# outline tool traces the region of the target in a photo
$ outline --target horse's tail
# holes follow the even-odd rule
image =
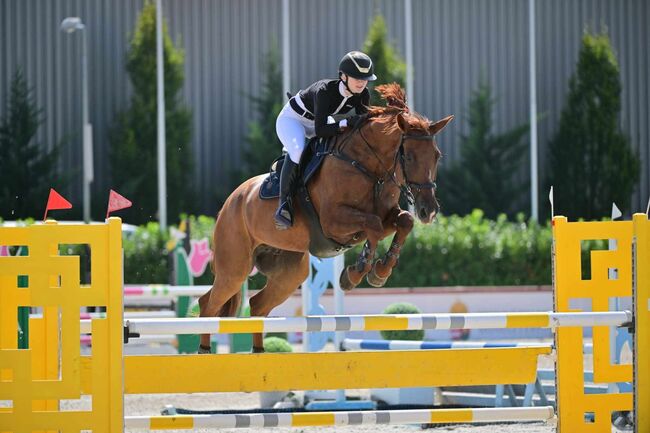
[[[217,316],[224,317],[232,317],[236,316],[237,311],[241,303],[242,297],[241,291],[239,291],[229,299],[222,307]],[[212,253],[213,251],[212,259],[210,265],[215,279],[218,278],[217,273],[217,253],[216,248],[218,239],[217,238],[217,225],[221,210],[219,210],[215,218],[215,228],[213,232]]]
[[[214,277],[216,278],[216,256],[217,234],[217,228],[216,230],[217,225],[218,217],[219,219],[220,210],[216,213],[215,220],[215,227],[213,231],[212,248],[212,259],[210,265],[210,267]]]

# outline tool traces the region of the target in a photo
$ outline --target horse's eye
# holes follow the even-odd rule
[[[406,161],[411,162],[415,159],[414,158],[413,154],[409,152],[410,153],[406,153],[405,156]]]

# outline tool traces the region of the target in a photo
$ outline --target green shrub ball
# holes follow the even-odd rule
[[[265,352],[273,353],[286,352],[292,352],[293,350],[292,345],[284,339],[277,337],[268,337],[264,339],[263,344]]]
[[[424,340],[425,330],[384,330],[379,332],[384,340],[399,340],[420,341]],[[418,307],[410,303],[403,302],[401,303],[395,303],[388,306],[383,312],[385,314],[420,314],[421,312]]]

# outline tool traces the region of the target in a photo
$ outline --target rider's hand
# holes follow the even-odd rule
[[[347,118],[347,126],[352,129],[356,129],[354,128],[361,122],[362,118],[362,117],[358,115],[354,115],[352,116]]]

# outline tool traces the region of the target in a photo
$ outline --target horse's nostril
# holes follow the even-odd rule
[[[419,211],[419,217],[422,219],[426,219],[427,217],[427,212],[425,208],[426,207],[421,207]]]

